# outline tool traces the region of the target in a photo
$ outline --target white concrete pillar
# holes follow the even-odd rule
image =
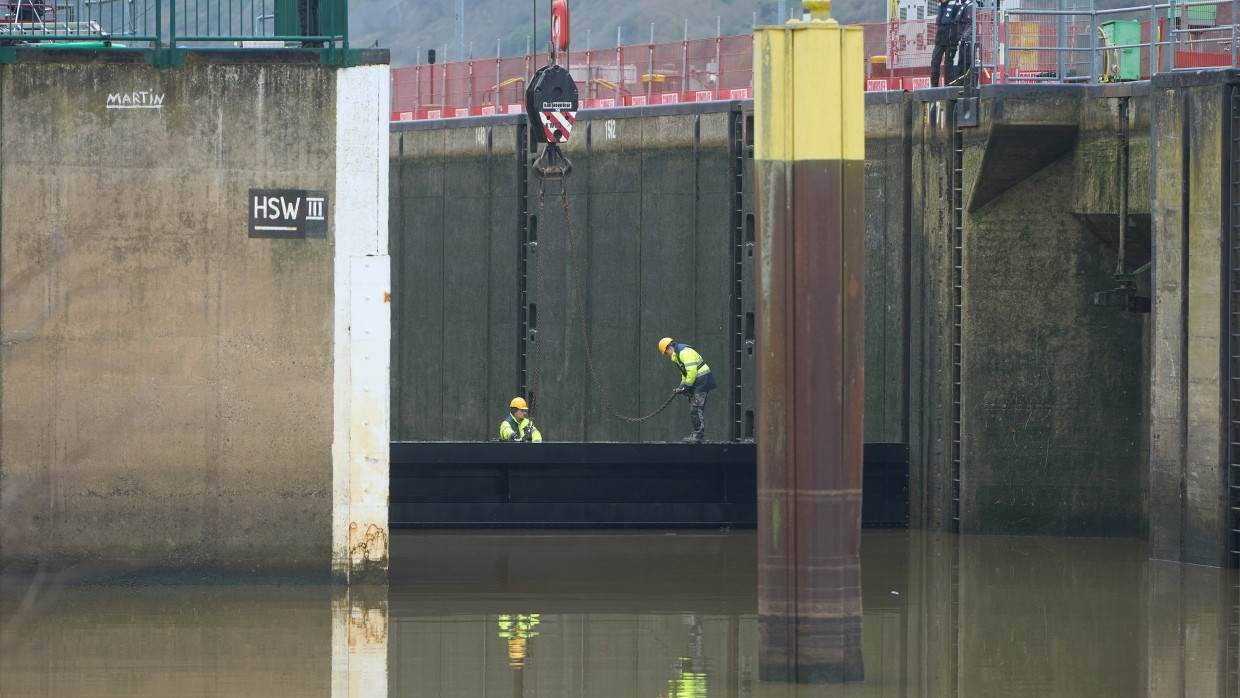
[[[332,574],[351,583],[387,583],[388,553],[390,310],[390,259],[388,255],[388,112],[390,81],[388,65],[371,65],[337,70],[335,235],[335,307]]]

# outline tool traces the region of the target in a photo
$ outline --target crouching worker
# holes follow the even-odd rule
[[[702,356],[691,345],[675,343],[671,337],[665,337],[659,341],[659,351],[670,358],[680,371],[682,378],[677,388],[673,390],[673,394],[686,394],[690,400],[690,415],[693,432],[690,436],[683,438],[682,442],[701,443],[704,439],[704,409],[708,392],[718,386]]]
[[[509,403],[513,411],[500,425],[500,438],[504,441],[527,442],[542,443],[542,436],[531,420],[527,418],[528,406],[524,398],[516,397]]]

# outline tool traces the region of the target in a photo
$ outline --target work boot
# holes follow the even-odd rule
[[[704,435],[695,433],[683,438],[681,443],[702,443],[704,440]]]

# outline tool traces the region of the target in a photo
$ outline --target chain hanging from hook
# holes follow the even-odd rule
[[[676,394],[672,395],[656,410],[644,416],[633,417],[622,414],[613,405],[601,385],[598,373],[593,363],[590,338],[588,333],[581,280],[577,259],[575,241],[570,212],[566,184],[560,179],[560,197],[565,219],[573,277],[575,298],[588,368],[593,386],[606,410],[615,418],[630,422],[640,422],[650,419],[664,411],[674,401]],[[532,392],[537,390],[540,381],[541,347],[536,344],[534,378],[531,384]],[[538,220],[541,229],[545,204],[545,182],[540,182],[539,189]],[[537,262],[536,294],[540,296],[541,282],[541,256]],[[535,317],[535,333],[537,337],[538,312]],[[536,254],[542,255],[542,246],[538,245]]]

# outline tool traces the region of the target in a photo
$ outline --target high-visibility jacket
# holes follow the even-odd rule
[[[705,380],[710,374],[710,369],[702,357],[692,346],[685,344],[673,344],[674,352],[671,360],[675,363],[682,373],[681,385],[691,389],[698,380]]]
[[[517,440],[518,437],[528,442],[542,442],[542,436],[531,420],[527,418],[523,419],[518,422],[512,414],[500,423],[500,437],[502,440],[509,441]]]

